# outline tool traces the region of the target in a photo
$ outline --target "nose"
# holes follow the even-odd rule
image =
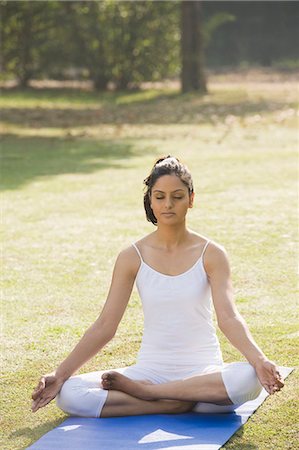
[[[173,205],[172,200],[170,197],[166,197],[165,201],[165,205],[166,209],[171,209]]]

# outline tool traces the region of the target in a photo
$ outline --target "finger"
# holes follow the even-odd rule
[[[264,384],[264,387],[269,394],[271,395],[275,393],[274,386],[273,384],[267,383],[268,384]]]
[[[272,383],[280,389],[284,386],[284,381],[279,372],[280,371],[276,371],[275,374],[275,376],[274,383]]]
[[[279,384],[275,384],[275,386],[274,387],[276,392],[280,391],[283,387],[284,385]]]
[[[278,379],[277,381],[276,379],[276,384],[280,389],[284,387],[284,383],[283,380]]]
[[[45,386],[45,379],[43,376],[39,381],[37,387],[37,389],[44,388]]]
[[[32,402],[31,408],[33,412],[36,412],[41,406],[43,399],[44,398],[40,396]]]
[[[276,385],[278,381],[282,382],[282,380],[283,380],[278,368],[276,365],[273,365],[270,369],[268,376],[268,383],[271,384]]]
[[[37,410],[43,407],[44,405],[45,407],[45,403],[44,399],[41,399],[37,405],[36,404],[36,409],[34,410]]]
[[[39,405],[39,408],[41,408],[45,406],[51,402],[52,399],[53,401],[53,398],[51,397],[46,397],[44,398],[43,398]]]
[[[284,383],[284,379],[280,373],[279,372],[276,378],[276,379],[282,383]]]
[[[34,400],[36,400],[42,393],[44,389],[40,388],[40,389],[34,391],[32,394],[31,398]]]
[[[281,387],[276,384],[272,386],[272,392],[273,394],[280,391]]]
[[[42,399],[43,398],[38,398],[37,400],[33,401],[31,406],[32,412],[36,412],[40,407],[40,406]]]
[[[38,404],[40,402],[36,401],[33,401],[31,407],[32,412],[35,412],[39,409]]]
[[[271,394],[271,389],[269,385],[267,384],[263,384],[264,389],[270,394]]]
[[[53,398],[46,397],[45,398],[41,398],[37,401],[33,402],[31,407],[32,411],[32,412],[36,412],[39,409],[47,405],[52,399]]]
[[[276,366],[273,372],[276,379],[277,380],[283,381],[283,378],[278,368]]]
[[[39,397],[43,390],[44,389],[37,389],[39,390],[35,390],[32,394],[31,398],[34,400],[35,400]]]
[[[32,398],[34,399],[37,398],[42,391],[45,387],[45,379],[46,378],[42,377],[39,382],[37,386],[34,390],[32,394]]]

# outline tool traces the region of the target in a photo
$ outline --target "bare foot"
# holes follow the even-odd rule
[[[108,390],[116,390],[124,392],[133,396],[139,398],[147,400],[153,400],[148,391],[148,385],[154,384],[145,380],[139,381],[135,381],[117,372],[107,372],[102,375],[102,383],[103,389]]]

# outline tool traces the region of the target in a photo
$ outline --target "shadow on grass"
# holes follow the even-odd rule
[[[286,107],[285,98],[280,101],[261,98],[249,99],[245,91],[235,91],[218,93],[204,96],[192,93],[182,95],[176,91],[144,91],[136,93],[108,93],[100,94],[85,92],[54,91],[44,89],[40,91],[31,90],[27,91],[13,91],[9,94],[3,95],[2,120],[7,123],[39,129],[44,128],[68,128],[106,124],[112,125],[131,124],[139,125],[146,124],[195,124],[214,123],[217,119],[222,121],[229,115],[234,115],[243,118],[257,114],[261,115],[278,111]],[[34,106],[18,106],[18,100],[26,101],[32,101]],[[5,106],[5,97],[14,102],[15,106]],[[51,102],[45,106],[42,102],[46,100]]]
[[[2,162],[1,189],[6,190],[17,188],[40,177],[74,173],[88,173],[109,168],[119,168],[128,167],[125,161],[136,154],[132,144],[122,143],[113,140],[105,141],[101,141],[90,139],[82,139],[78,140],[61,138],[29,137],[18,137],[6,134],[2,139],[1,146]]]
[[[46,422],[33,428],[25,427],[26,428],[21,428],[11,433],[9,436],[10,439],[15,439],[21,437],[25,437],[29,439],[31,439],[30,440],[26,446],[23,446],[18,449],[20,450],[24,450],[28,448],[28,446],[33,444],[45,434],[61,424],[67,417],[63,417],[65,418],[57,419],[52,421]]]
[[[88,104],[113,104],[138,103],[142,102],[151,103],[163,98],[166,99],[182,97],[182,95],[179,90],[173,89],[155,89],[119,91],[104,91],[104,92],[81,88],[71,88],[61,87],[53,88],[49,87],[37,88],[2,87],[1,92],[2,98],[13,98],[25,100],[38,100],[56,102],[64,101]]]

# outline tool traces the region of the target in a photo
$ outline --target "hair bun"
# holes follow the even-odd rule
[[[177,158],[171,155],[167,155],[169,156],[162,157],[157,160],[155,164],[155,166],[162,164],[163,162],[167,160],[167,162],[172,162],[177,163],[181,162]]]

